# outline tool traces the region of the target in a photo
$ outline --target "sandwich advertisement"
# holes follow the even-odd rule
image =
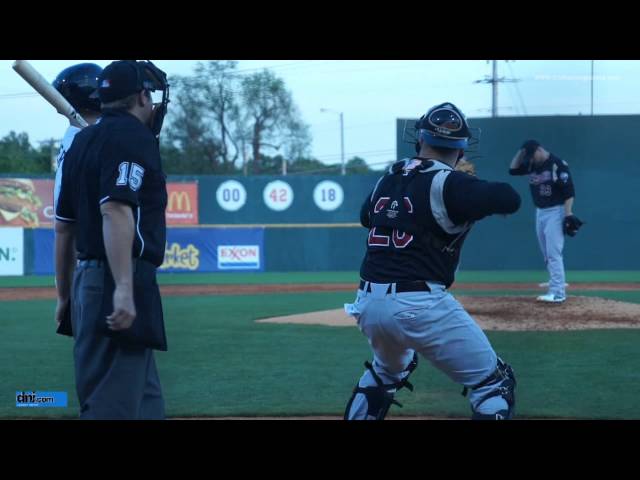
[[[44,179],[0,178],[0,226],[25,227],[32,228],[52,225],[54,216],[53,205],[53,194],[54,180]]]

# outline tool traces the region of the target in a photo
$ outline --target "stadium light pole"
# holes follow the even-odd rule
[[[331,113],[338,114],[340,118],[341,143],[341,176],[346,174],[345,164],[344,143],[344,129],[343,112],[340,112],[326,108],[322,108],[319,110],[323,113]]]

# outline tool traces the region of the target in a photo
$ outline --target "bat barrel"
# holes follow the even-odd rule
[[[88,126],[88,124],[66,99],[36,70],[25,60],[16,60],[13,65],[12,68],[46,100],[55,108],[57,112],[68,118],[72,124],[82,128]]]

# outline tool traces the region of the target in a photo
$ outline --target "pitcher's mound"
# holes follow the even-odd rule
[[[535,297],[523,296],[484,297],[478,296],[460,296],[456,297],[483,330],[521,331],[528,330],[570,330],[624,328],[640,328],[640,305],[595,297],[571,296],[563,304],[547,304],[535,301]],[[261,323],[281,323],[334,326],[339,327],[356,326],[356,320],[352,317],[347,316],[343,309],[325,311],[285,316],[256,320]]]

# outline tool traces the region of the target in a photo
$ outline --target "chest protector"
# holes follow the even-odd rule
[[[370,205],[369,216],[372,229],[376,227],[397,230],[418,237],[422,240],[420,244],[426,244],[444,254],[457,257],[464,238],[472,225],[458,227],[456,233],[449,233],[442,229],[435,219],[431,203],[431,187],[435,175],[442,170],[452,170],[448,165],[424,159],[412,159],[396,163],[390,169],[389,173],[380,180],[373,193]]]

